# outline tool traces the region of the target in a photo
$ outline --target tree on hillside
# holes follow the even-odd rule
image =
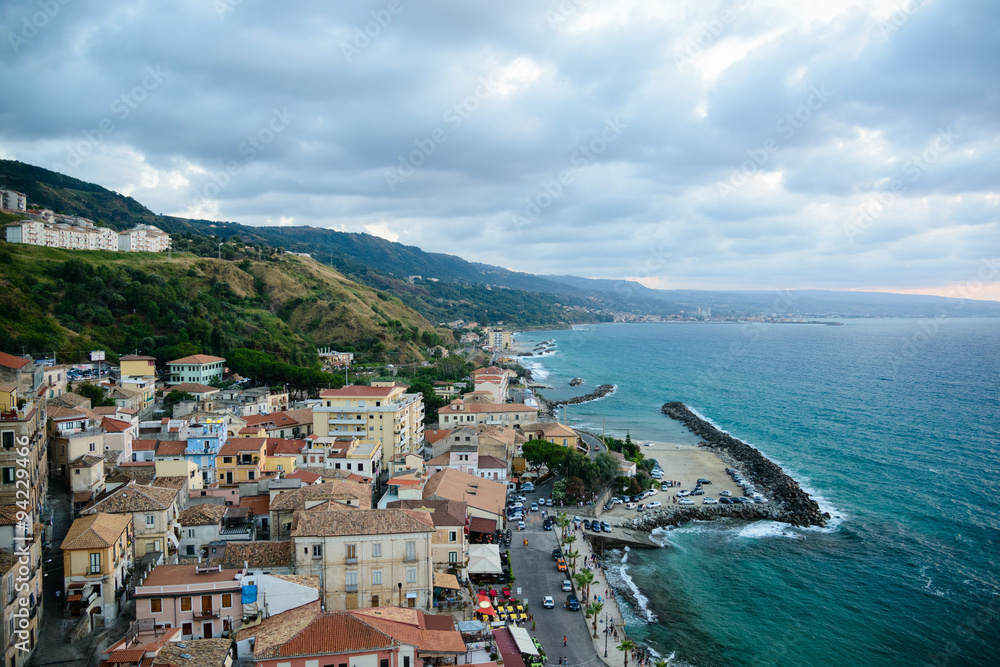
[[[88,382],[86,382],[77,387],[74,393],[84,397],[90,399],[92,408],[107,406],[116,406],[115,400],[109,397],[105,394],[104,390]]]
[[[433,423],[438,421],[438,410],[449,402],[446,399],[440,396],[435,392],[431,383],[425,379],[421,378],[417,378],[410,384],[408,389],[409,393],[420,393],[423,397],[423,401],[425,409],[425,423]]]
[[[528,463],[533,467],[537,469],[544,465],[552,470],[559,466],[563,459],[567,456],[568,450],[563,446],[543,440],[536,439],[526,442],[522,447],[522,454]]]

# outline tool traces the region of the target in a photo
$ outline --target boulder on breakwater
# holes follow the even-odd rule
[[[593,391],[588,394],[564,400],[556,401],[545,401],[545,410],[549,415],[553,415],[556,409],[563,405],[571,405],[583,403],[595,400],[612,393],[615,389],[615,385],[609,384],[602,384]]]
[[[670,402],[662,405],[662,413],[685,424],[691,432],[702,438],[701,446],[713,449],[731,461],[756,488],[763,489],[771,502],[766,505],[745,505],[737,507],[730,505],[700,507],[663,507],[670,512],[661,512],[651,516],[659,518],[658,526],[673,525],[694,518],[715,518],[727,516],[770,519],[784,522],[797,526],[825,526],[830,515],[821,511],[817,503],[790,477],[777,465],[765,457],[756,449],[722,431],[693,413],[687,406],[680,402]],[[686,516],[685,512],[701,513],[706,516],[673,519]]]

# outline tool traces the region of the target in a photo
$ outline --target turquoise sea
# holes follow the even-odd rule
[[[629,610],[631,635],[677,665],[1000,665],[1000,321],[987,319],[893,320],[845,320],[843,325],[691,323],[589,325],[570,330],[518,334],[519,345],[555,339],[554,354],[522,359],[538,380],[556,387],[542,392],[555,400],[581,394],[603,382],[619,386],[609,398],[568,408],[570,424],[642,439],[694,442],[684,428],[658,412],[663,402],[679,400],[781,465],[836,518],[827,529],[797,529],[775,522],[690,524],[659,536],[674,548],[621,554],[611,573],[618,586],[638,588],[640,604]],[[586,379],[583,387],[567,386],[574,376]]]

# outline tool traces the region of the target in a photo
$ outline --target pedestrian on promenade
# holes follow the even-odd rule
[[[564,646],[567,646],[567,636],[564,636]]]

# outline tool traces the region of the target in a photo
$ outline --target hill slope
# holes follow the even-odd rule
[[[104,349],[114,355],[136,352],[155,355],[161,361],[197,352],[220,354],[240,346],[273,353],[280,360],[307,366],[316,361],[316,346],[356,352],[373,361],[420,360],[427,341],[438,336],[429,322],[397,299],[352,281],[311,259],[290,255],[259,262],[247,260],[237,263],[174,252],[172,259],[165,254],[131,253],[125,262],[121,253],[94,251],[82,252],[0,243],[0,349],[13,353],[57,353],[60,360],[81,361],[91,349]]]

